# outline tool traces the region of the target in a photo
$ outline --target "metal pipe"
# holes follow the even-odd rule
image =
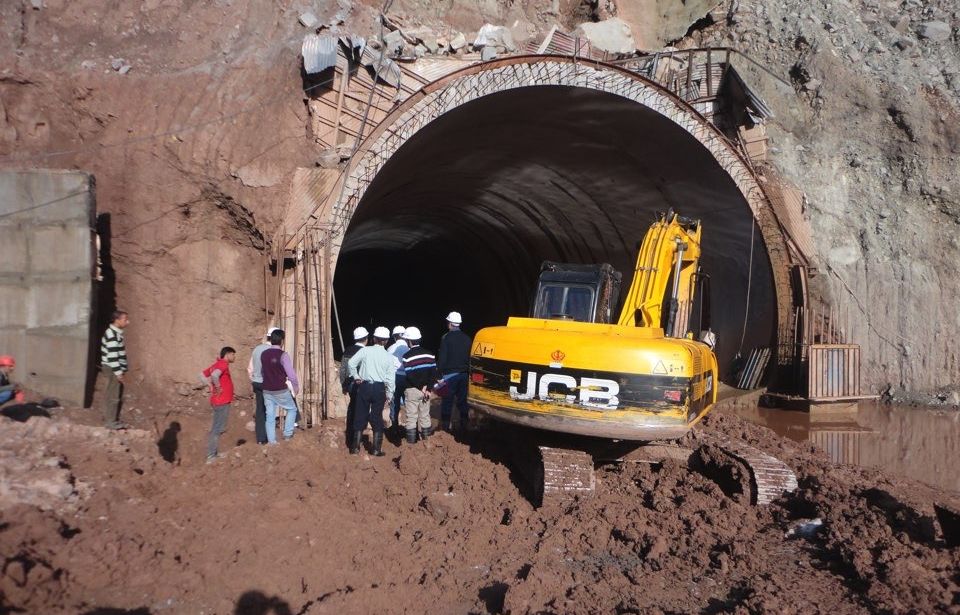
[[[673,333],[678,307],[679,281],[682,262],[682,255],[687,246],[680,238],[674,238],[677,246],[672,293],[670,301],[669,312],[665,334],[669,336]]]
[[[341,327],[336,300],[334,286],[332,282],[330,282],[331,299],[336,327],[341,348],[341,354],[344,352],[345,348],[344,340],[343,340]]]

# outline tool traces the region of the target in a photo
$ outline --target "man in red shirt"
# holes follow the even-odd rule
[[[211,430],[209,434],[206,460],[208,464],[221,456],[218,453],[218,444],[220,435],[225,431],[230,405],[233,399],[234,389],[228,365],[235,360],[236,351],[230,346],[221,349],[219,359],[201,373],[201,378],[204,383],[210,386],[211,392],[210,402],[213,410],[213,418]]]

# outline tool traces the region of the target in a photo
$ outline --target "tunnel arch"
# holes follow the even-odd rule
[[[539,89],[585,91],[618,99],[620,106],[627,102],[651,118],[670,126],[673,134],[697,143],[729,181],[728,192],[734,189],[742,200],[743,210],[756,221],[756,237],[761,265],[760,277],[769,277],[769,301],[772,312],[766,337],[771,345],[775,343],[775,331],[781,328],[790,310],[789,254],[785,235],[772,212],[766,195],[749,162],[725,136],[690,105],[657,84],[631,72],[607,64],[577,61],[567,57],[523,56],[476,65],[447,76],[422,88],[399,106],[364,139],[341,178],[340,190],[329,208],[337,275],[350,270],[349,260],[340,263],[341,256],[364,251],[389,253],[389,240],[381,236],[391,228],[373,225],[363,211],[373,211],[386,220],[400,213],[376,208],[376,200],[384,198],[383,177],[409,152],[412,144],[458,113],[470,112],[474,106],[504,95],[521,95]],[[509,310],[517,310],[522,284],[532,285],[532,279],[513,278],[508,283],[519,288],[510,290]],[[590,260],[597,256],[589,250],[584,254],[563,255],[555,260]],[[515,259],[525,246],[510,246],[505,241],[501,244]],[[469,237],[469,230],[461,230],[462,247],[481,240]],[[403,252],[416,238],[407,238],[407,247],[396,241],[393,250]],[[394,220],[396,227],[411,230],[411,223]],[[625,284],[629,283],[630,268],[624,271]],[[347,315],[346,329],[355,321]],[[489,207],[482,215],[495,216]],[[429,257],[429,252],[420,252],[419,258]],[[538,250],[537,255],[549,254],[549,250]],[[369,267],[372,261],[365,259],[362,266]],[[639,238],[633,228],[631,238]]]

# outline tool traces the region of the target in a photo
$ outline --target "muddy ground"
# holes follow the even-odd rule
[[[756,508],[675,462],[657,466],[635,463],[601,467],[596,497],[536,508],[527,500],[528,488],[505,464],[506,449],[490,425],[462,442],[445,433],[417,445],[386,444],[386,458],[349,457],[341,441],[342,421],[330,421],[270,450],[255,444],[247,428],[250,401],[239,401],[220,446],[226,457],[208,466],[202,460],[209,415],[202,402],[184,398],[162,404],[131,398],[124,412],[135,429],[111,433],[97,426],[99,411],[68,408],[44,416],[0,418],[0,612],[59,613],[322,613],[401,612],[476,613],[883,612],[960,612],[960,548],[947,548],[931,504],[953,495],[867,470],[834,466],[810,445],[779,438],[770,431],[716,411],[703,429],[740,437],[781,458],[797,471],[801,489],[768,507]],[[804,535],[802,520],[816,518],[823,524]]]

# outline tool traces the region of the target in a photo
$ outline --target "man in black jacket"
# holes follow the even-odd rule
[[[460,312],[452,311],[447,317],[448,332],[443,336],[440,345],[438,367],[442,377],[447,383],[449,394],[443,398],[441,405],[441,428],[449,431],[451,427],[453,406],[455,400],[459,411],[459,419],[458,428],[461,432],[466,430],[468,417],[467,394],[467,387],[471,338],[460,329],[462,318]]]
[[[349,377],[347,366],[349,359],[368,343],[369,333],[365,327],[359,325],[353,332],[354,344],[346,348],[343,353],[340,364],[339,375],[343,393],[349,395],[346,422],[346,435],[348,446],[352,441],[353,423],[357,394],[357,388],[352,378]]]

